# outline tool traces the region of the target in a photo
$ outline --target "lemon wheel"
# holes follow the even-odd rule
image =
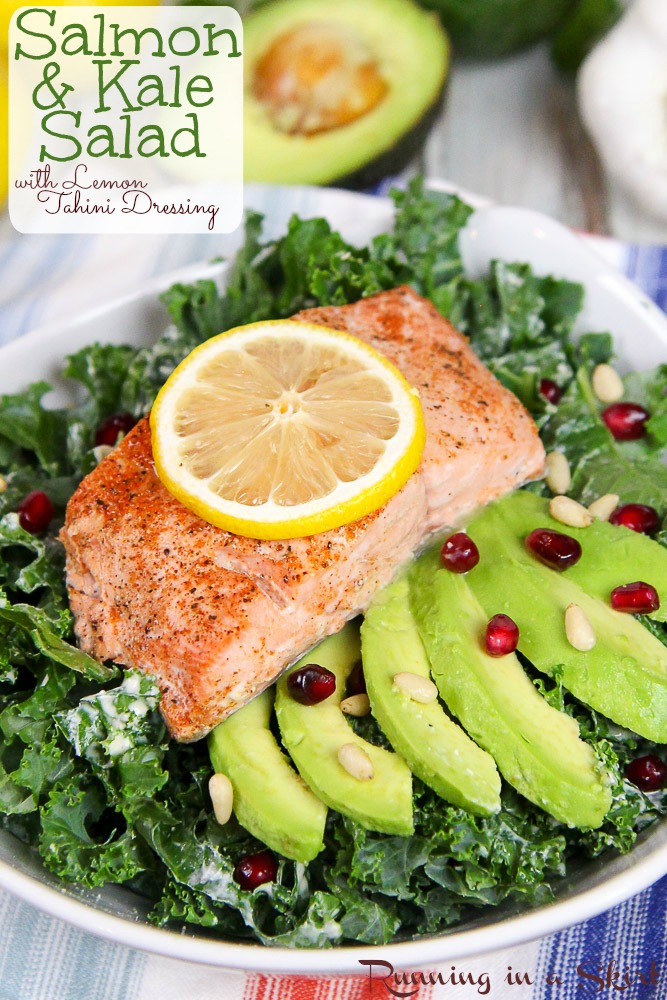
[[[171,494],[204,519],[234,533],[258,539],[281,539],[317,533],[351,522],[381,507],[402,487],[419,464],[425,440],[423,417],[417,393],[387,359],[363,342],[347,334],[308,323],[288,320],[253,324],[218,335],[194,350],[175,370],[158,395],[151,414],[152,447],[158,475]]]

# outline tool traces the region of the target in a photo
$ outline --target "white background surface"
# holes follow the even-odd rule
[[[454,62],[444,110],[430,137],[423,160],[428,175],[444,178],[501,204],[534,208],[578,230],[611,235],[628,242],[650,242],[667,244],[667,223],[654,220],[633,204],[603,172],[578,118],[573,80],[560,74],[552,64],[545,44],[501,61],[488,63]]]

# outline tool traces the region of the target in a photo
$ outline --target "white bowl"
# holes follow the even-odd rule
[[[588,918],[628,898],[667,873],[667,819],[646,830],[628,856],[613,855],[581,863],[555,887],[556,902],[532,910],[515,903],[483,911],[473,920],[443,935],[379,947],[350,947],[310,951],[228,943],[191,931],[182,933],[149,926],[140,898],[116,885],[97,892],[63,884],[44,870],[37,855],[6,831],[0,831],[0,885],[45,911],[103,938],[167,956],[229,968],[289,973],[359,973],[358,958],[381,958],[397,967],[424,967],[519,944]],[[667,318],[639,290],[596,255],[574,234],[540,214],[522,209],[482,207],[471,217],[463,235],[462,250],[466,271],[475,277],[485,272],[492,258],[530,262],[538,273],[567,277],[586,285],[586,304],[577,329],[611,331],[624,368],[645,369],[667,360]],[[63,355],[94,341],[150,343],[168,323],[156,296],[174,282],[212,276],[224,277],[226,264],[201,264],[150,282],[145,288],[70,321],[42,328],[0,349],[0,392],[16,391],[39,377],[51,380],[61,398],[69,389],[59,376]],[[315,189],[253,189],[249,201],[267,212],[269,232],[279,232],[293,210],[304,216],[323,214],[353,242],[365,241],[391,223],[391,205],[387,200]],[[227,242],[227,249],[239,242],[238,236]]]

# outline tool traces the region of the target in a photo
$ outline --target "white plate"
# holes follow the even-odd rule
[[[484,911],[474,920],[448,934],[389,946],[319,950],[268,949],[258,945],[230,944],[190,932],[178,933],[148,926],[139,899],[121,886],[92,891],[63,885],[43,869],[38,857],[6,832],[0,832],[0,885],[40,908],[103,938],[171,957],[232,968],[292,973],[359,972],[358,957],[388,960],[396,967],[423,967],[518,944],[588,918],[628,898],[667,873],[667,824],[664,820],[642,836],[629,855],[584,862],[556,888],[557,899],[553,904],[526,911],[515,905]],[[463,236],[463,258],[470,275],[483,274],[492,258],[527,261],[538,271],[582,281],[586,287],[586,303],[578,330],[611,330],[623,367],[642,369],[667,360],[667,320],[658,308],[574,235],[548,218],[527,210],[483,206],[471,218]],[[0,392],[16,391],[30,381],[44,377],[59,386],[58,395],[68,392],[58,375],[63,355],[95,340],[144,344],[159,336],[167,322],[156,296],[174,281],[224,275],[225,264],[193,266],[150,282],[144,289],[91,311],[73,321],[41,328],[0,350]],[[298,189],[254,189],[249,200],[267,213],[270,232],[280,231],[293,210],[304,216],[324,213],[353,242],[365,241],[391,223],[391,207],[389,201],[339,192]],[[239,238],[227,243],[227,252]]]

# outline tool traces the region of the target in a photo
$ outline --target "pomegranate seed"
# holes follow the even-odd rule
[[[540,382],[539,387],[539,391],[548,401],[554,405],[558,404],[562,396],[563,389],[552,380],[544,377]]]
[[[244,891],[252,891],[264,883],[276,881],[278,869],[278,863],[272,852],[267,849],[258,853],[246,856],[237,863],[234,870],[234,879]]]
[[[656,510],[651,506],[635,503],[629,503],[616,508],[609,518],[609,522],[615,525],[622,525],[638,533],[651,534],[658,530],[660,523],[660,519]]]
[[[517,647],[519,638],[519,630],[512,618],[504,614],[496,614],[489,621],[486,628],[485,647],[488,654],[497,657],[503,656],[515,651]]]
[[[646,432],[645,424],[650,415],[641,405],[629,402],[618,402],[610,405],[602,411],[601,416],[604,422],[616,440],[625,441],[636,440],[642,438]]]
[[[647,792],[659,790],[663,785],[667,776],[667,767],[661,759],[652,753],[635,759],[628,764],[625,770],[625,778],[642,790]]]
[[[441,553],[441,559],[444,566],[451,571],[460,574],[466,573],[474,568],[479,562],[479,551],[474,541],[464,532],[458,532],[449,537],[442,546]]]
[[[367,693],[367,690],[363,668],[362,660],[358,660],[354,665],[348,677],[346,687],[346,696],[352,696]]]
[[[314,663],[305,665],[289,675],[287,681],[287,686],[292,698],[301,704],[310,706],[320,703],[334,693],[336,686],[336,679],[334,674],[326,668]]]
[[[581,557],[582,551],[580,543],[574,538],[566,534],[548,528],[538,529],[533,530],[525,539],[526,548],[530,551],[542,562],[552,568],[562,571],[576,564]]]
[[[102,445],[113,446],[117,443],[118,438],[121,434],[125,435],[136,425],[137,419],[131,414],[127,412],[121,412],[108,417],[99,424],[95,433],[95,445],[98,446]]]
[[[615,610],[634,614],[645,614],[658,610],[660,606],[659,596],[655,588],[651,585],[641,581],[638,581],[616,587],[611,593],[611,605]]]
[[[38,534],[44,532],[48,527],[55,514],[53,505],[49,497],[42,490],[35,490],[24,497],[18,507],[19,521],[21,527],[32,534]]]

